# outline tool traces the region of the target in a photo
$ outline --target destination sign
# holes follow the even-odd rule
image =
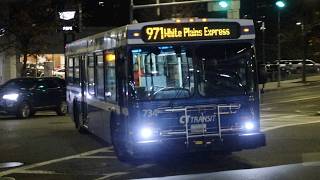
[[[178,41],[202,40],[223,39],[237,39],[240,35],[240,24],[233,22],[201,22],[197,23],[175,23],[167,24],[153,25],[143,26],[141,36],[144,42],[155,42]]]

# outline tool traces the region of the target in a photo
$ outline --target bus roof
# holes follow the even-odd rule
[[[128,45],[135,45],[167,43],[203,42],[219,41],[250,40],[254,40],[255,36],[253,21],[248,19],[236,19],[192,18],[186,18],[182,19],[175,19],[131,24],[117,28],[74,41],[66,45],[66,54],[77,54],[116,48],[117,47]]]

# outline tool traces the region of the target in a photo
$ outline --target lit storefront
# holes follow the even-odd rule
[[[36,77],[49,76],[53,76],[57,75],[55,72],[65,68],[65,59],[63,54],[44,54],[40,55],[29,55],[27,59],[27,76]],[[21,56],[20,59],[21,66],[22,68],[23,60],[23,56]],[[64,77],[65,76],[61,77],[64,78]]]

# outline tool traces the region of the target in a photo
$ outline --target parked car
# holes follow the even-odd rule
[[[27,68],[24,75],[26,77],[43,77],[44,75],[43,71],[38,69],[33,69]]]
[[[59,115],[65,115],[67,112],[67,107],[65,91],[66,91],[65,81],[59,78],[55,77],[46,77],[44,78],[20,78],[12,79],[8,81],[0,87],[0,112],[7,114],[15,115],[19,118],[27,118],[32,115],[37,111],[46,110],[54,110]]]
[[[59,69],[53,72],[53,76],[61,78],[61,79],[65,79],[65,69]]]
[[[290,70],[291,73],[301,73],[303,66],[303,61],[302,59],[298,59],[296,60],[281,60],[283,64],[285,64],[286,69]],[[315,61],[308,59],[306,59],[306,72],[320,72],[320,64],[315,62]]]

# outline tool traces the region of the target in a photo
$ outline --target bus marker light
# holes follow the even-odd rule
[[[202,18],[202,22],[207,22],[209,20],[206,18]]]
[[[133,34],[134,37],[139,37],[140,35],[140,33],[136,32],[134,33]]]
[[[107,62],[111,62],[115,61],[115,54],[113,53],[107,53],[106,56],[106,60]]]
[[[245,28],[244,27],[243,32],[247,33],[251,31],[250,30],[249,28]]]
[[[197,145],[201,145],[205,143],[202,141],[195,141],[193,142]]]

